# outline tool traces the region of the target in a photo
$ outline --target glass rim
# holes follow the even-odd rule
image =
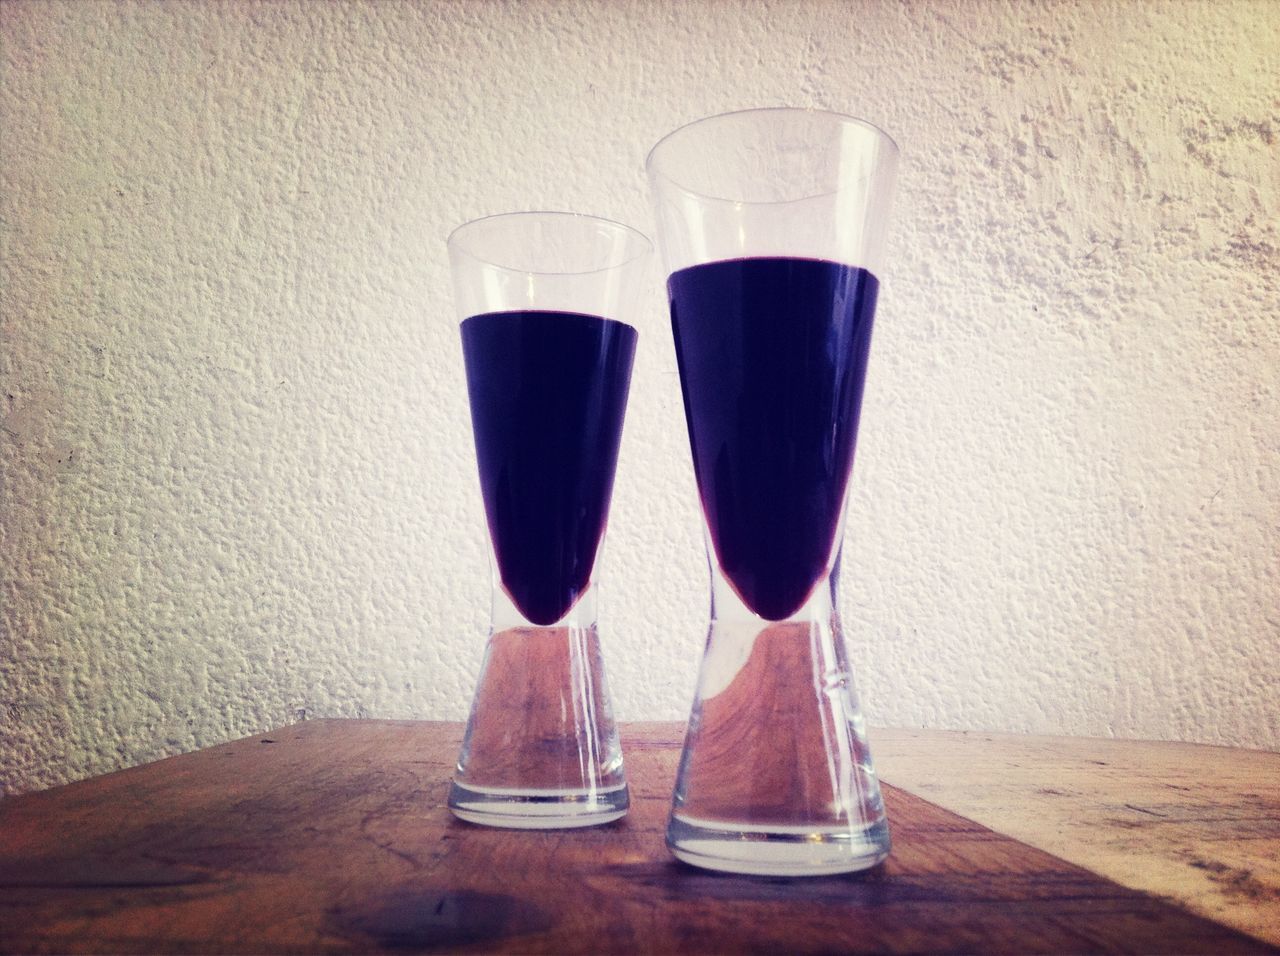
[[[781,205],[838,194],[841,189],[783,200],[747,200],[717,195],[688,187],[671,175],[659,169],[657,154],[668,142],[696,127],[733,117],[769,114],[800,114],[827,119],[846,126],[851,125],[865,129],[890,148],[895,161],[902,153],[896,141],[884,129],[864,119],[836,111],[818,108],[779,106],[771,106],[727,111],[695,119],[672,130],[659,139],[647,153],[643,168],[652,177],[660,177],[689,194],[707,200],[755,206]]]
[[[461,252],[478,262],[506,271],[532,275],[588,275],[611,271],[625,266],[651,253],[655,247],[649,237],[635,228],[623,222],[592,214],[563,210],[525,210],[491,214],[466,221],[454,228],[445,239],[447,248]],[[501,220],[519,221],[536,218],[592,222],[609,227],[626,238],[633,247],[615,263],[597,268],[587,269],[535,270],[520,268],[478,253],[464,244],[462,234],[476,226]]]

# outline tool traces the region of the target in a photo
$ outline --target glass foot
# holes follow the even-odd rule
[[[626,814],[629,802],[621,749],[606,687],[598,634],[595,626],[521,627],[504,629],[491,636],[447,804],[456,816],[468,822],[505,828],[544,829],[591,826],[610,822]]]
[[[456,817],[470,823],[505,828],[528,829],[552,829],[595,826],[616,820],[625,815],[630,803],[626,784],[604,789],[568,790],[522,790],[469,786],[453,781],[447,803]]]
[[[820,876],[861,871],[880,863],[891,852],[888,826],[883,820],[861,829],[774,826],[767,829],[685,817],[677,814],[671,818],[667,833],[667,845],[675,856],[683,862],[702,868],[734,873],[769,876]]]
[[[768,876],[822,875],[863,870],[883,860],[890,851],[889,829],[836,614],[822,610],[811,619],[760,625],[751,621],[713,621],[677,778],[666,842],[676,857],[697,867]]]

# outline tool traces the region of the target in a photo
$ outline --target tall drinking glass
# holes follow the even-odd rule
[[[470,822],[517,828],[555,828],[594,825],[622,817],[629,804],[623,761],[606,684],[597,625],[597,561],[606,524],[637,337],[631,322],[651,245],[641,234],[621,224],[578,214],[539,212],[493,216],[458,227],[448,241],[462,340],[482,498],[488,526],[492,575],[492,625],[449,800],[453,813]]]
[[[780,875],[826,874],[869,868],[889,854],[889,833],[848,659],[836,600],[845,513],[897,151],[890,137],[865,122],[829,112],[768,108],[711,117],[680,128],[656,144],[647,161],[663,259],[686,418],[711,572],[711,622],[675,789],[666,842],[679,859],[701,867],[738,872]]]

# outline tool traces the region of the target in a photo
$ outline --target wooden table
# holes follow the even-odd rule
[[[374,721],[310,721],[267,734],[55,789],[0,801],[0,950],[15,952],[767,952],[1280,952],[1280,755],[1190,745],[911,731],[876,731],[871,742],[884,778],[895,847],[888,863],[861,875],[793,880],[739,877],[698,871],[672,861],[662,840],[682,728],[671,724],[632,724],[622,729],[633,803],[625,820],[596,829],[545,832],[494,831],[454,821],[443,804],[462,731],[458,724]]]

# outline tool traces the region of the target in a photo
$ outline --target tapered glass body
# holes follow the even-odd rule
[[[776,875],[822,874],[863,869],[887,856],[890,838],[846,649],[837,596],[844,523],[883,255],[884,229],[898,150],[888,136],[863,121],[819,111],[770,109],[715,116],[676,130],[653,149],[647,163],[667,281],[673,335],[711,575],[710,627],[676,785],[667,839],[679,859],[713,869]]]
[[[517,213],[474,221],[453,232],[449,246],[492,574],[491,629],[449,800],[453,813],[470,822],[520,828],[574,827],[607,822],[623,815],[629,803],[623,761],[606,683],[597,620],[597,568],[607,520],[637,338],[630,320],[650,246],[643,236],[618,223],[569,213]]]

